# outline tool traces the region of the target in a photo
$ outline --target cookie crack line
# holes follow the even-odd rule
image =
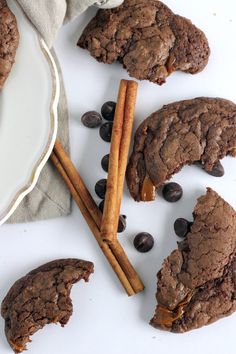
[[[212,172],[221,159],[228,155],[236,157],[236,106],[233,102],[219,98],[208,98],[201,97],[193,99],[177,102],[167,105],[144,120],[138,128],[135,134],[134,141],[133,150],[128,164],[126,176],[128,187],[132,197],[137,201],[149,201],[142,198],[145,178],[142,177],[145,176],[153,183],[149,183],[150,188],[159,188],[185,165],[190,165],[197,162],[201,164],[202,168],[208,172]]]
[[[203,70],[208,62],[210,51],[207,39],[204,33],[185,18],[174,14],[168,7],[161,2],[157,0],[148,1],[144,0],[135,1],[131,0],[125,0],[123,4],[117,8],[108,10],[100,9],[95,16],[86,27],[78,41],[78,44],[81,48],[89,50],[91,54],[97,61],[110,64],[118,60],[126,68],[130,76],[140,80],[148,80],[159,85],[163,84],[171,73],[178,70],[189,73],[194,74]]]
[[[50,262],[32,271],[22,278],[17,281],[11,288],[2,303],[1,314],[5,321],[5,333],[8,341],[15,353],[19,353],[25,350],[28,342],[30,342],[30,337],[36,332],[47,324],[52,323],[60,323],[62,327],[67,323],[73,311],[73,306],[70,297],[70,292],[73,284],[84,278],[86,282],[92,272],[93,274],[93,263],[77,259],[62,259]]]
[[[229,315],[235,311],[235,284],[232,280],[233,276],[229,274],[229,265],[226,264],[223,276],[214,280],[215,284],[215,288],[209,290],[209,283],[204,284],[196,289],[193,297],[193,303],[189,302],[183,310],[182,308],[182,315],[178,317],[175,323],[171,322],[170,328],[173,323],[173,332],[184,332],[189,330],[199,328],[196,324],[196,318],[204,317],[205,321],[202,325],[209,324],[225,316]],[[219,297],[221,297],[221,301],[227,301],[227,305],[219,311],[215,313],[212,311],[208,314],[206,311],[206,303],[217,302],[216,306],[219,307]],[[226,292],[225,290],[220,288],[220,287],[224,286],[225,280],[227,277],[231,278],[231,282],[233,283],[231,290]],[[198,308],[198,311],[193,311],[194,307]],[[178,325],[181,325],[181,330],[177,329]],[[189,316],[189,312],[192,312],[192,317]],[[235,256],[234,258],[231,263],[235,262]],[[206,297],[201,298],[203,293]],[[197,307],[195,303],[195,302],[197,302]],[[202,317],[201,314],[205,314]]]
[[[216,193],[212,189],[208,188],[206,194],[198,199],[198,201],[193,212],[194,218],[193,224],[190,231],[187,235],[186,239],[178,244],[178,250],[173,251],[169,257],[165,260],[161,269],[158,273],[157,292],[156,296],[158,303],[154,316],[150,323],[155,327],[174,332],[180,333],[202,327],[230,314],[236,310],[236,283],[235,279],[236,265],[236,211]],[[212,238],[212,230],[214,225],[219,225],[219,230]],[[201,225],[201,220],[207,221],[207,226],[203,229],[198,225]],[[186,246],[191,251],[185,252]],[[213,239],[217,249],[214,249]],[[223,226],[228,223],[227,229]],[[204,255],[201,253],[204,249]],[[218,212],[219,209],[223,211]]]

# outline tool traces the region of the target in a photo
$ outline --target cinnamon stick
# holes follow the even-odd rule
[[[78,194],[80,194],[82,200],[86,200],[86,207],[89,209],[91,216],[95,222],[98,228],[100,229],[102,214],[100,210],[91,195],[84,183],[78,171],[72,162],[69,156],[64,149],[60,141],[57,139],[54,146],[54,151],[60,161],[68,176],[71,181],[73,181],[73,185],[76,190]]]
[[[125,175],[131,138],[134,118],[134,114],[137,92],[138,84],[133,81],[128,81],[122,80],[121,82],[118,96],[111,142],[109,161],[109,165],[106,194],[101,229],[101,237],[107,242],[111,244],[117,239],[117,230],[119,219],[120,208],[124,186]]]
[[[134,81],[128,81],[127,92],[127,96],[126,100],[124,117],[123,124],[122,133],[122,137],[120,145],[119,157],[118,172],[117,199],[117,210],[116,221],[114,224],[114,232],[115,234],[118,226],[120,210],[124,186],[126,170],[128,159],[130,145],[134,120],[136,99],[137,97],[138,84]]]
[[[72,195],[80,209],[91,230],[105,255],[129,295],[133,295],[133,294],[143,290],[144,288],[143,284],[118,241],[116,241],[112,247],[103,241],[100,235],[100,231],[102,215],[100,211],[86,187],[82,179],[59,140],[57,140],[54,147],[54,151],[51,156],[52,161],[65,181]],[[133,290],[133,293],[130,288],[130,286]],[[87,209],[88,213],[85,213]],[[124,277],[125,274],[126,280]]]
[[[83,202],[80,196],[77,192],[73,184],[67,174],[61,163],[53,151],[51,155],[51,160],[64,180],[71,194],[79,208],[89,227],[100,247],[107,259],[110,264],[117,275],[121,283],[129,296],[135,295],[135,292],[126,276],[117,260],[111,250],[107,244],[103,242],[100,236],[100,231],[97,225],[91,216],[91,215],[87,208]]]
[[[115,240],[116,232],[114,234],[114,225],[116,224],[117,212],[117,194],[118,176],[119,170],[118,170],[120,151],[120,146],[122,137],[123,129],[123,123],[125,111],[126,98],[127,88],[127,81],[121,79],[117,101],[116,108],[113,125],[111,142],[109,160],[109,165],[107,183],[105,200],[102,220],[101,227],[101,235],[102,239],[111,243]]]
[[[117,239],[111,243],[110,247],[113,253],[116,257],[123,270],[125,269],[125,272],[127,277],[135,292],[136,293],[138,293],[144,290],[144,286],[140,278],[133,267],[124,251],[124,250],[118,240]]]

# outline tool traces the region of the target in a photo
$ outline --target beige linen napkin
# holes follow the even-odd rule
[[[71,208],[71,200],[70,195],[64,183],[52,164],[48,161],[42,171],[36,186],[31,193],[26,196],[8,221],[10,223],[26,222],[51,218],[69,215]],[[117,6],[121,4],[124,0],[33,0],[17,0],[28,17],[38,30],[50,48],[51,47],[62,24],[67,22],[86,10],[89,6],[94,5],[105,8]],[[58,136],[67,150],[69,149],[68,111],[64,86],[61,71],[54,51],[51,50],[58,67],[60,77],[61,89],[58,111]]]
[[[57,34],[63,23],[66,23],[74,18],[83,12],[89,7],[93,5],[103,8],[108,8],[117,6],[121,4],[124,0],[18,0],[18,2],[21,6],[31,21],[42,35],[49,47],[52,46]]]

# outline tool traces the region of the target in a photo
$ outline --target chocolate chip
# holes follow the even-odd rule
[[[103,199],[99,204],[99,208],[102,213],[103,213],[104,208],[104,204],[105,202]]]
[[[102,199],[106,198],[105,197],[106,192],[106,188],[107,180],[106,179],[102,179],[98,181],[95,186],[95,191],[98,196]]]
[[[99,127],[102,123],[102,118],[101,116],[98,112],[94,111],[90,111],[85,113],[84,113],[82,117],[81,116],[81,120],[83,124],[83,125],[89,128],[94,128]]]
[[[177,183],[173,182],[166,184],[163,189],[162,192],[164,199],[169,202],[176,202],[181,199],[182,195],[183,195],[183,191],[181,186]]]
[[[139,252],[144,253],[149,251],[153,248],[154,244],[154,239],[152,235],[146,232],[142,232],[138,234],[135,237],[133,242],[134,246]]]
[[[225,170],[224,172],[224,168],[220,161],[218,161],[214,166],[212,170],[213,171],[208,171],[206,172],[212,176],[216,177],[220,177],[224,176]]]
[[[111,141],[112,131],[113,124],[112,122],[109,122],[105,123],[101,126],[99,131],[100,135],[100,136],[104,141],[109,142]]]
[[[121,215],[119,216],[118,231],[117,229],[118,233],[120,233],[124,232],[124,231],[126,228],[126,217],[125,215]]]
[[[179,218],[175,220],[174,227],[175,232],[177,236],[182,237],[184,238],[190,230],[193,223],[183,218]]]
[[[109,162],[109,154],[108,154],[104,156],[101,161],[101,165],[104,171],[107,172],[108,172]]]
[[[107,101],[109,102],[104,103],[101,109],[101,113],[104,119],[109,121],[113,121],[114,119],[115,111],[116,107],[116,103],[111,101]]]

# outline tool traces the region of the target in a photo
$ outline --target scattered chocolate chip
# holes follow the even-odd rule
[[[113,121],[114,120],[114,116],[116,107],[116,103],[111,101],[107,101],[109,102],[104,103],[101,109],[101,113],[104,119],[109,121]]]
[[[106,188],[107,180],[106,179],[102,179],[98,181],[95,186],[95,191],[98,196],[102,199],[106,198],[105,197],[106,192]]]
[[[208,171],[206,172],[212,176],[216,177],[220,177],[224,176],[225,170],[224,172],[224,168],[220,161],[218,161],[214,166],[212,170],[213,171]]]
[[[175,220],[174,227],[175,232],[177,236],[182,237],[184,238],[190,230],[191,227],[193,223],[183,218],[179,218]]]
[[[101,161],[101,165],[104,171],[107,172],[108,172],[109,162],[109,154],[108,154],[104,156]]]
[[[104,208],[104,204],[105,202],[103,199],[99,204],[99,208],[102,213],[103,213]]]
[[[163,196],[166,201],[171,202],[176,202],[181,199],[182,195],[183,195],[183,191],[181,186],[177,183],[173,182],[166,184],[165,185],[162,191]]]
[[[82,120],[83,125],[89,128],[94,128],[99,127],[102,123],[102,118],[100,114],[98,112],[94,111],[88,111],[90,112],[86,112],[81,118],[81,122]]]
[[[112,122],[109,122],[105,123],[101,126],[99,131],[100,135],[100,136],[104,141],[109,142],[111,141],[112,131],[113,124]]]
[[[121,215],[119,216],[118,231],[117,229],[118,233],[120,233],[124,232],[124,231],[126,228],[126,217],[125,215]]]
[[[135,237],[133,242],[134,246],[139,252],[144,253],[149,251],[153,248],[154,244],[154,239],[152,235],[146,232],[142,232],[138,234]]]

